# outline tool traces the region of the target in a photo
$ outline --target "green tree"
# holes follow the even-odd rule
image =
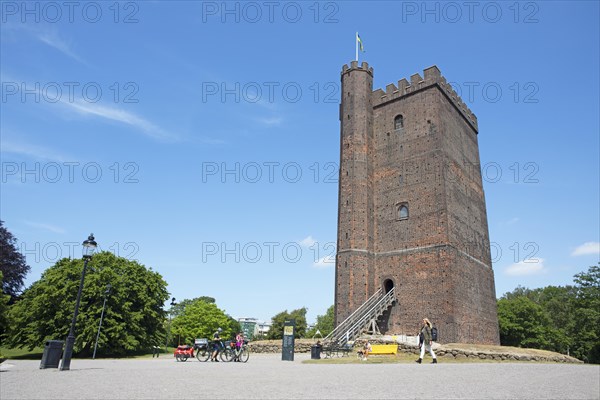
[[[8,327],[8,303],[11,296],[3,294],[0,290],[0,338],[3,338],[4,333]],[[3,280],[3,274],[0,270],[0,285]]]
[[[550,286],[537,289],[529,289],[518,286],[513,292],[507,293],[498,301],[498,315],[502,344],[545,349],[569,354],[586,362],[600,363],[600,266],[591,266],[587,272],[582,272],[574,276],[575,285],[562,287]]]
[[[3,226],[4,222],[0,220],[0,271],[3,275],[3,279],[1,288],[3,293],[11,296],[11,303],[17,298],[21,291],[26,274],[30,271],[30,267],[26,264],[25,257],[16,248],[17,239]]]
[[[305,307],[291,311],[288,314],[287,310],[277,314],[272,319],[272,325],[267,335],[268,339],[283,339],[283,329],[285,321],[288,320],[295,319],[296,323],[295,333],[294,334],[295,338],[300,338],[305,336],[307,327],[306,316],[307,309]]]
[[[569,350],[573,343],[573,335],[569,332],[573,332],[574,326],[574,321],[573,317],[574,307],[573,301],[575,294],[574,288],[570,286],[563,287],[549,286],[544,288],[534,290],[535,301],[542,307],[551,320],[551,324],[556,334],[549,338],[550,344],[550,350],[566,354]]]
[[[572,286],[561,287],[553,286],[548,286],[543,288],[531,289],[525,288],[518,286],[513,292],[507,293],[502,298],[513,302],[519,298],[525,298],[538,305],[543,309],[544,313],[549,319],[549,325],[545,326],[542,330],[546,330],[545,334],[550,335],[545,338],[545,349],[563,353],[567,353],[573,341],[573,337],[569,333],[573,327],[573,309],[574,289]],[[545,317],[541,322],[548,323]]]
[[[549,317],[542,307],[527,297],[522,296],[511,299],[505,299],[503,298],[498,301],[498,314],[500,333],[500,340],[502,345],[543,349],[552,350],[552,337],[559,335],[552,327],[551,321]]]
[[[222,328],[221,337],[225,339],[233,336],[235,330],[231,323],[232,318],[227,315],[212,302],[208,302],[201,298],[198,298],[188,303],[180,314],[173,319],[171,329],[173,336],[179,338],[180,342],[188,344],[193,343],[195,338],[205,338],[212,339],[213,334],[219,327]]]
[[[98,345],[98,355],[122,355],[146,349],[150,346],[164,343],[165,333],[164,328],[165,312],[162,306],[169,296],[162,276],[138,263],[116,256],[109,252],[103,252],[94,256],[89,263],[84,285],[76,328],[75,352],[81,355],[90,355],[94,345],[107,284],[113,287],[107,299],[103,323]],[[46,270],[40,279],[23,292],[22,299],[11,307],[9,314],[11,325],[8,333],[7,344],[16,347],[27,347],[31,349],[50,339],[66,339],[69,330],[84,260],[78,259],[73,260],[64,258]]]
[[[315,325],[312,329],[307,332],[306,337],[312,337],[316,334],[317,330],[325,337],[326,336],[333,331],[334,327],[334,323],[335,317],[334,312],[335,310],[333,305],[327,309],[326,314],[317,316],[317,320]]]
[[[573,312],[574,324],[573,334],[575,339],[573,344],[572,353],[575,357],[591,363],[600,363],[600,268],[598,265],[589,267],[588,271],[576,274],[574,278],[575,284],[574,314]]]
[[[520,297],[526,297],[531,298],[532,296],[532,290],[526,288],[519,285],[512,292],[508,292],[503,295],[502,298],[504,299],[511,300]]]
[[[242,331],[242,329],[241,325],[238,320],[228,315],[227,316],[229,320],[229,328],[232,333],[232,336],[235,336],[237,333]]]
[[[185,299],[178,302],[170,310],[171,315],[173,318],[183,313],[183,312],[187,306],[199,300],[204,301],[208,303],[216,303],[215,299],[211,297],[206,296],[203,296],[192,299]]]

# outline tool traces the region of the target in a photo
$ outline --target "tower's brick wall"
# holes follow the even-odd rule
[[[389,333],[415,334],[423,317],[427,316],[439,327],[441,342],[499,343],[494,282],[491,265],[485,201],[482,185],[477,138],[477,119],[446,82],[436,67],[425,69],[423,79],[418,73],[385,89],[372,91],[373,69],[354,62],[342,69],[342,102],[340,106],[341,138],[338,231],[338,251],[336,261],[336,321],[341,322],[387,281],[391,280],[396,288],[397,302],[391,309],[383,329]],[[397,212],[401,204],[409,208],[409,218],[401,218]],[[403,126],[397,130],[393,122],[398,115],[403,115]]]

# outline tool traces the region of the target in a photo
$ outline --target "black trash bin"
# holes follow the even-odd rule
[[[323,346],[319,345],[314,345],[312,346],[311,347],[311,359],[320,359],[321,347]]]
[[[64,342],[56,340],[50,340],[45,343],[44,351],[40,365],[40,369],[51,368],[58,368],[60,360],[62,355]]]

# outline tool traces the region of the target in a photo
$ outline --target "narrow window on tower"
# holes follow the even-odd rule
[[[408,203],[403,203],[399,205],[398,206],[397,211],[398,209],[397,216],[398,220],[401,220],[408,219],[409,215]]]
[[[394,120],[394,128],[396,131],[400,131],[403,127],[404,126],[403,121],[403,116],[401,115],[397,115]]]

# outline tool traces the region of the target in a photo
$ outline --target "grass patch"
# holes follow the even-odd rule
[[[149,353],[143,353],[135,354],[128,356],[122,358],[133,359],[144,359],[151,358],[153,357],[152,352],[147,352]],[[176,348],[172,347],[169,347],[167,352],[166,353],[164,348],[161,349],[159,353],[159,358],[164,357],[169,357],[173,358],[174,352]],[[109,358],[115,358],[113,357],[106,357]]]
[[[97,354],[96,359],[145,359],[152,358],[152,350],[146,350],[138,352],[119,356],[115,355],[103,355],[99,353]],[[163,347],[159,353],[159,358],[164,357],[173,357],[175,349],[174,347],[168,347],[167,353]],[[73,358],[86,359],[91,359],[91,356],[87,357],[75,357]]]
[[[30,350],[24,348],[20,348],[12,349],[4,347],[0,347],[0,353],[2,357],[7,359],[24,360],[28,360],[37,359],[41,360],[43,353],[43,348],[39,347],[34,349],[30,351]]]

